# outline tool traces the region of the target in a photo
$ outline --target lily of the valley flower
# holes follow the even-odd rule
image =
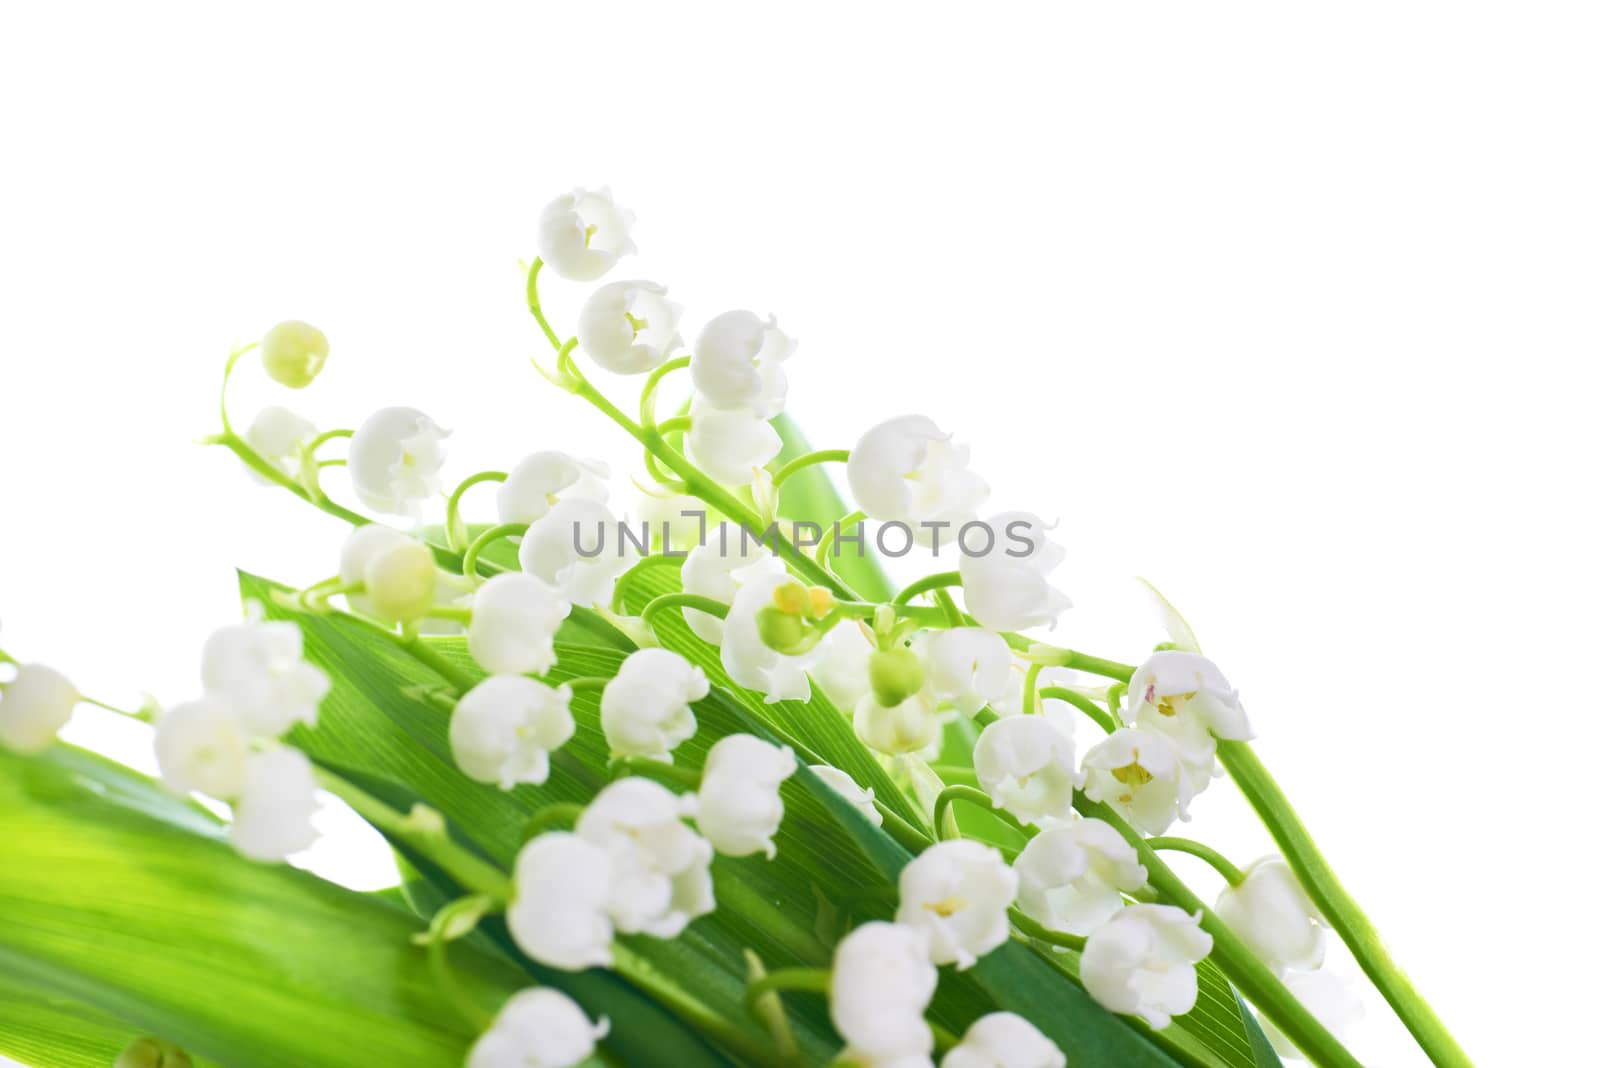
[[[769,420],[783,411],[787,392],[787,376],[781,364],[793,354],[796,342],[778,329],[774,316],[764,321],[752,311],[728,311],[711,320],[701,331],[689,364],[696,391],[713,407],[729,411],[742,411],[762,420]]]
[[[616,374],[631,375],[646,373],[663,363],[682,343],[677,327],[682,313],[682,307],[667,300],[665,287],[646,281],[618,281],[600,287],[586,301],[579,315],[576,331],[581,348],[601,367]]]
[[[267,331],[260,343],[260,354],[265,372],[275,381],[289,388],[300,389],[309,386],[321,371],[329,355],[329,344],[323,332],[311,325],[301,321],[289,320],[277,324]]]
[[[1085,774],[1084,791],[1092,800],[1108,804],[1146,834],[1161,835],[1175,819],[1186,815],[1193,791],[1175,746],[1165,735],[1137,728],[1122,728],[1086,752],[1083,762]]]
[[[435,604],[439,588],[439,573],[430,549],[418,541],[404,539],[398,542],[391,542],[367,556],[361,579],[364,586],[363,605],[377,618],[392,622],[409,623],[420,621]]]
[[[1065,550],[1047,537],[1048,528],[1038,516],[1025,512],[1006,512],[989,517],[985,522],[996,540],[986,553],[962,553],[958,564],[966,608],[983,626],[1000,631],[1016,631],[1043,626],[1053,626],[1063,611],[1071,607],[1071,601],[1046,578],[1065,558]]]
[[[811,765],[809,769],[831,789],[842,797],[860,812],[865,819],[874,826],[882,826],[883,819],[874,802],[874,793],[870,788],[864,789],[851,776],[839,769],[826,765]]]
[[[707,756],[695,800],[694,815],[698,828],[719,854],[736,857],[762,852],[769,858],[777,855],[773,840],[785,812],[778,788],[798,767],[792,750],[786,746],[781,748],[748,734],[732,734],[714,743]]]
[[[1245,880],[1239,885],[1225,888],[1217,898],[1216,911],[1219,917],[1263,961],[1273,968],[1310,970],[1321,966],[1325,949],[1325,932],[1315,907],[1287,863],[1280,856],[1266,856],[1245,870]]]
[[[851,451],[847,467],[848,483],[861,509],[871,518],[909,523],[920,542],[933,533],[922,525],[939,521],[957,526],[971,519],[988,494],[987,483],[968,469],[969,448],[957,445],[928,416],[906,415],[888,420],[867,431]]]
[[[777,589],[794,584],[785,573],[757,571],[745,578],[733,600],[726,618],[720,653],[723,666],[735,683],[765,695],[767,703],[790,699],[808,701],[811,693],[807,670],[820,656],[816,649],[794,656],[778,652],[763,640],[758,623],[758,614],[772,604]]]
[[[48,747],[69,720],[80,697],[76,688],[64,675],[52,668],[38,664],[25,664],[18,667],[13,678],[0,690],[0,747],[27,754],[37,753]]]
[[[689,552],[679,571],[684,593],[707,597],[725,604],[731,604],[745,578],[759,570],[774,573],[782,572],[782,566],[770,552],[750,538],[741,536],[732,525],[724,523],[717,529],[708,533],[707,539]],[[695,609],[684,609],[685,621],[698,637],[712,644],[720,644],[723,633],[722,619]]]
[[[268,406],[259,411],[244,434],[246,444],[271,465],[291,477],[298,477],[298,461],[301,448],[317,435],[315,425],[309,420],[287,408],[279,406]],[[254,470],[246,468],[252,478],[264,485],[271,485],[267,478]]]
[[[608,910],[617,929],[625,933],[645,933],[661,938],[675,938],[692,919],[710,912],[715,906],[709,869],[713,851],[711,845],[682,821],[693,803],[691,799],[680,798],[659,784],[637,776],[616,781],[601,791],[578,819],[577,834],[608,852],[613,871]]]
[[[893,756],[922,752],[935,745],[941,737],[943,724],[931,691],[924,688],[892,706],[883,705],[874,694],[868,693],[857,702],[853,718],[853,726],[857,739],[878,752]]]
[[[512,572],[495,575],[479,589],[473,602],[471,623],[468,632],[468,647],[474,658],[491,674],[544,674],[555,662],[554,637],[560,625],[570,613],[571,605],[556,589],[533,575]]]
[[[590,190],[581,188],[552,200],[542,212],[539,224],[538,239],[540,257],[557,273],[571,280],[592,281],[606,274],[621,257],[638,251],[630,236],[634,220],[633,213],[616,205],[609,188]]]
[[[1070,719],[1048,714],[1020,715],[995,721],[983,729],[973,751],[974,768],[980,784],[996,805],[1008,811],[1024,822],[1037,824],[1071,815],[1073,790],[1082,785],[1082,777],[1077,768]]]
[[[628,567],[628,558],[617,541],[621,536],[619,525],[609,510],[597,501],[570,497],[560,501],[542,518],[532,524],[522,540],[518,554],[522,570],[539,578],[556,589],[573,605],[585,606],[609,604],[617,576]]]
[[[249,622],[222,627],[209,637],[202,651],[202,681],[207,691],[225,694],[246,731],[262,737],[277,737],[298,723],[315,726],[318,706],[332,685],[326,674],[303,659],[303,633],[296,624],[285,622]]]
[[[869,659],[877,649],[867,627],[859,621],[844,621],[830,630],[819,645],[820,655],[810,672],[812,678],[835,707],[846,714],[851,714],[860,700],[870,692]]]
[[[897,923],[924,931],[929,938],[930,958],[935,964],[953,963],[964,970],[1008,939],[1010,930],[1007,912],[1017,895],[1018,878],[994,848],[972,840],[960,839],[933,844],[901,870],[899,881],[900,904],[895,917]]]
[[[1364,1016],[1364,1009],[1357,986],[1347,978],[1323,969],[1312,971],[1292,971],[1282,977],[1284,984],[1305,1009],[1340,1041],[1345,1042],[1350,1033]],[[1304,1054],[1268,1019],[1262,1018],[1262,1029],[1269,1041],[1281,1056],[1288,1058],[1303,1058]]]
[[[607,465],[597,460],[579,459],[561,451],[543,450],[528,455],[511,467],[495,496],[500,523],[533,523],[545,516],[555,504],[564,499],[583,499],[605,504],[610,497],[605,482],[610,473]]]
[[[507,910],[507,922],[514,941],[534,961],[568,971],[611,965],[614,928],[609,909],[616,872],[609,850],[572,832],[557,831],[541,834],[524,845],[516,859],[514,871],[514,896]]]
[[[1128,687],[1129,714],[1139,727],[1165,734],[1174,742],[1198,789],[1210,778],[1217,740],[1247,740],[1254,736],[1239,698],[1215,664],[1199,654],[1172,650],[1157,651],[1136,670]]]
[[[1210,953],[1213,938],[1199,927],[1199,917],[1170,906],[1141,904],[1123,908],[1090,935],[1080,960],[1080,978],[1092,998],[1114,1013],[1140,1016],[1157,1031],[1168,1026],[1173,1017],[1191,1011],[1198,997],[1198,980],[1195,965]]]
[[[339,576],[345,586],[365,585],[367,566],[377,558],[413,540],[396,529],[376,523],[355,527],[344,541],[339,560]],[[369,616],[377,615],[369,599],[361,592],[345,594],[351,610]]]
[[[1145,887],[1148,876],[1133,847],[1110,825],[1098,819],[1084,819],[1048,827],[1028,842],[1013,865],[1019,879],[1018,904],[1022,911],[1049,929],[1082,935],[1091,933],[1124,906],[1123,896]]]
[[[671,762],[671,751],[694,734],[697,722],[689,703],[707,697],[710,687],[704,672],[675,651],[649,647],[630,654],[603,691],[600,704],[601,725],[613,756],[639,757]]]
[[[437,494],[440,488],[439,473],[445,458],[444,439],[449,435],[422,411],[407,407],[388,407],[375,412],[357,429],[349,444],[347,466],[354,490],[364,505],[382,513],[416,516],[421,502]]]
[[[501,674],[483,679],[460,699],[450,719],[449,737],[453,756],[461,770],[475,781],[496,784],[506,791],[521,783],[542,784],[549,778],[550,753],[564,745],[576,731],[569,707],[571,690],[564,686],[555,689],[522,675]]]
[[[778,454],[782,446],[781,438],[771,424],[761,417],[742,410],[721,410],[697,397],[691,408],[690,425],[686,438],[687,456],[718,482],[730,487],[748,486],[755,482],[759,471]]]
[[[994,1012],[979,1018],[966,1031],[959,1044],[952,1048],[940,1062],[940,1068],[1066,1068],[1067,1058],[1054,1043],[1023,1017],[1009,1012]]]
[[[246,759],[249,755],[250,737],[229,698],[212,694],[166,709],[157,720],[154,747],[162,782],[176,794],[199,792],[219,800],[233,800],[244,788]]]
[[[830,1015],[835,1028],[848,1044],[839,1059],[872,1067],[929,1063],[934,1038],[924,1016],[938,983],[938,971],[930,961],[928,935],[921,929],[873,920],[857,927],[840,941],[835,951],[830,987]]]
[[[938,699],[951,704],[965,715],[973,716],[985,706],[1005,698],[1013,677],[1011,652],[1003,638],[993,632],[974,627],[958,627],[932,633],[922,649],[929,684]]]
[[[593,1055],[596,1043],[609,1033],[609,1022],[604,1018],[594,1024],[578,1004],[565,994],[552,988],[542,987],[519,992],[506,1002],[490,1027],[472,1046],[465,1068],[573,1068]]]
[[[293,854],[311,847],[318,836],[312,821],[317,809],[315,780],[310,762],[298,749],[277,747],[249,755],[244,764],[243,784],[233,806],[233,819],[230,836],[235,848],[246,857],[263,862],[280,862]]]

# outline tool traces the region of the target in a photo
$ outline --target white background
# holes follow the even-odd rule
[[[880,417],[923,410],[970,442],[997,505],[1057,515],[1071,557],[1058,576],[1077,601],[1059,640],[1126,659],[1159,640],[1130,577],[1148,575],[1185,611],[1252,709],[1263,754],[1418,983],[1481,1065],[1569,1063],[1565,1035],[1593,997],[1589,844],[1596,740],[1594,494],[1600,162],[1594,9],[1556,4],[1123,5],[1113,10],[916,5],[686,6],[527,5],[523,11],[271,4],[260,8],[38,5],[0,18],[0,614],[9,651],[59,665],[108,701],[190,695],[204,634],[237,616],[233,565],[304,583],[331,573],[342,529],[189,442],[215,429],[214,394],[224,353],[283,317],[313,320],[332,338],[333,363],[312,391],[286,399],[327,426],[351,425],[379,404],[417,403],[453,429],[455,476],[547,446],[607,456],[627,475],[639,465],[602,420],[545,386],[526,364],[540,343],[519,302],[519,274],[542,202],[573,185],[607,183],[638,213],[641,254],[624,272],[668,283],[696,325],[730,306],[774,311],[800,341],[790,407],[818,445],[842,447]],[[1201,799],[1191,830],[1247,860],[1266,843],[1224,783]],[[1375,998],[1355,1048],[1379,1066],[1420,1062]],[[74,733],[139,760],[142,740],[85,713]],[[240,375],[239,412],[272,398],[253,363]],[[582,290],[553,285],[551,312],[570,327]]]

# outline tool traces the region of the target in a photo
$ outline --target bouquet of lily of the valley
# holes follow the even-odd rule
[[[540,281],[597,282],[631,251],[632,218],[603,190],[577,190],[545,208],[525,288],[553,397],[594,405],[638,448],[639,503],[618,507],[604,465],[551,449],[444,482],[447,433],[420,409],[385,408],[351,429],[320,430],[282,406],[236,424],[226,402],[228,378],[256,362],[281,387],[308,388],[330,354],[326,337],[308,323],[285,321],[226,360],[220,430],[205,440],[235,453],[253,476],[352,526],[325,573],[293,584],[241,573],[243,621],[220,627],[202,649],[199,695],[126,713],[150,725],[159,782],[55,739],[82,696],[59,671],[1,654],[0,739],[0,1052],[39,1066],[373,1066],[767,1068],[833,1064],[875,1068],[1266,1068],[1296,1054],[1319,1066],[1357,1066],[1338,1035],[1360,1007],[1348,983],[1321,969],[1330,927],[1437,1066],[1470,1063],[1393,961],[1258,758],[1241,698],[1178,613],[1151,588],[1166,629],[1152,649],[1078,651],[1048,641],[1068,601],[1050,577],[1064,553],[1036,513],[985,511],[987,487],[952,436],[924,415],[890,417],[846,448],[811,451],[784,411],[793,341],[773,319],[738,310],[711,317],[685,348],[680,308],[652,281],[608,281],[589,293],[570,335],[543,310]],[[376,894],[349,891],[282,862],[313,844],[313,814],[328,794],[343,800],[393,846],[401,884]],[[1245,867],[1173,829],[1201,811],[1220,777],[1242,790],[1278,851]],[[1173,851],[1201,858],[1226,887],[1204,900],[1165,862]],[[944,565],[896,590],[877,561],[916,551]],[[592,367],[633,382],[626,399],[594,385]],[[852,508],[827,476],[841,469]]]

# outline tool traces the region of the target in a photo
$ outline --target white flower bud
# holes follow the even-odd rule
[[[421,503],[440,491],[439,473],[445,458],[444,439],[449,435],[424,413],[409,407],[388,407],[375,412],[358,428],[349,442],[347,466],[354,490],[364,505],[380,512],[415,517]]]
[[[571,690],[564,686],[554,689],[525,676],[501,674],[483,679],[459,700],[450,720],[449,736],[453,756],[460,769],[472,779],[509,790],[521,783],[542,784],[549,778],[550,753],[564,745],[576,731],[569,705]]]
[[[538,238],[540,258],[562,277],[577,281],[593,281],[608,272],[622,256],[634,253],[637,249],[630,236],[635,217],[633,213],[616,205],[608,188],[593,190],[581,188],[552,200],[541,213]]]
[[[1122,728],[1086,752],[1083,762],[1085,776],[1084,791],[1091,800],[1108,804],[1146,834],[1157,835],[1164,833],[1174,820],[1185,815],[1193,792],[1181,766],[1176,748],[1164,735],[1136,728]]]
[[[927,1058],[933,1049],[933,1034],[923,1018],[937,986],[938,972],[930,961],[927,935],[920,929],[873,920],[857,927],[840,941],[835,951],[830,988],[830,1014],[834,1027],[848,1044],[840,1059],[875,1065],[895,1064],[897,1058]]]
[[[741,536],[740,529],[724,522],[716,531],[708,533],[707,540],[690,551],[679,570],[683,592],[709,598],[730,605],[746,577],[757,572],[781,574],[783,565],[766,548],[756,543],[753,537]],[[697,636],[711,644],[721,644],[724,625],[721,619],[696,609],[684,609],[684,620]]]
[[[922,752],[936,746],[942,737],[943,724],[930,691],[923,689],[892,706],[882,705],[874,694],[868,693],[857,702],[853,718],[853,728],[858,739],[877,752],[893,756]]]
[[[876,650],[876,645],[865,625],[859,621],[844,621],[833,627],[820,643],[821,656],[810,670],[811,677],[835,707],[850,716],[859,702],[871,690],[868,666],[870,657]]]
[[[244,435],[246,444],[272,466],[292,477],[299,477],[298,464],[301,448],[317,435],[316,428],[312,422],[289,409],[279,406],[268,406],[259,411]],[[249,475],[260,484],[272,485],[268,479],[255,470],[247,468]]]
[[[979,782],[995,803],[1025,823],[1042,825],[1049,820],[1070,817],[1074,790],[1083,784],[1077,768],[1070,719],[1042,713],[998,720],[984,728],[974,747],[973,762]]]
[[[1012,865],[1019,878],[1018,904],[1022,911],[1049,929],[1081,935],[1088,935],[1124,906],[1123,896],[1145,887],[1148,873],[1138,861],[1137,852],[1112,826],[1095,818],[1049,826],[1029,841]]]
[[[995,540],[985,553],[977,550],[989,544],[987,538],[970,542],[971,554],[963,550],[958,565],[966,608],[983,626],[1000,631],[1017,631],[1042,626],[1053,626],[1063,611],[1071,607],[1071,600],[1047,582],[1047,575],[1065,559],[1065,550],[1047,537],[1047,528],[1038,516],[1025,512],[1006,512],[989,517],[985,524]]]
[[[161,778],[167,787],[180,795],[196,791],[219,800],[231,800],[239,796],[245,784],[245,767],[250,738],[231,702],[223,696],[207,695],[192,701],[174,706],[164,711],[157,722],[154,747]]]
[[[605,481],[610,475],[609,467],[601,461],[577,458],[560,451],[544,450],[527,455],[511,468],[497,493],[496,502],[500,523],[533,523],[545,516],[555,504],[564,499],[580,499],[605,504],[610,497]]]
[[[326,674],[303,659],[303,635],[298,625],[287,622],[250,622],[222,627],[209,636],[202,653],[202,682],[207,691],[226,695],[245,730],[260,737],[277,737],[298,723],[316,725],[318,707],[332,685]]]
[[[665,287],[646,281],[618,281],[601,287],[592,293],[580,311],[576,332],[581,348],[601,367],[616,374],[633,375],[646,373],[663,363],[683,342],[677,328],[682,312],[681,306],[667,300]]]
[[[959,525],[971,519],[988,494],[986,482],[968,469],[969,449],[952,443],[951,438],[926,416],[910,415],[893,418],[865,432],[851,452],[846,471],[851,491],[863,511],[874,519],[907,522],[920,543],[926,544],[931,531],[923,528],[923,523],[944,522]]]
[[[542,518],[532,524],[520,543],[519,558],[522,570],[541,579],[558,590],[571,604],[585,607],[609,604],[617,577],[629,564],[629,557],[620,550],[620,527],[610,511],[600,502],[580,498],[561,500]]]
[[[281,747],[250,755],[245,761],[243,786],[233,807],[232,841],[236,849],[248,858],[264,862],[281,862],[292,854],[308,849],[314,844],[317,834],[312,821],[317,808],[315,779],[309,759],[297,749]]]
[[[599,793],[578,819],[577,834],[608,851],[614,874],[609,902],[610,914],[618,930],[627,933],[643,932],[659,938],[675,938],[693,918],[711,912],[715,905],[709,868],[713,853],[711,845],[681,821],[691,801],[679,798],[660,784],[636,776],[614,782]]]
[[[609,1034],[609,1022],[604,1018],[592,1024],[581,1007],[567,995],[553,988],[543,987],[522,991],[507,1001],[488,1030],[475,1043],[468,1056],[466,1068],[573,1068],[594,1055],[596,1042]]]
[[[882,826],[883,819],[874,802],[874,793],[870,788],[864,789],[849,775],[841,770],[827,765],[811,765],[809,769],[831,789],[842,797],[858,810],[866,820],[874,826]]]
[[[260,341],[260,354],[265,372],[277,383],[293,389],[301,389],[310,385],[321,371],[329,355],[329,344],[323,332],[305,322],[290,320],[275,324]]]
[[[750,486],[756,479],[758,472],[781,451],[782,442],[777,430],[762,418],[744,411],[720,410],[697,398],[691,407],[690,427],[686,437],[687,457],[716,481],[728,487]]]
[[[391,622],[408,623],[422,619],[435,602],[438,586],[438,572],[431,549],[419,542],[406,539],[371,554],[367,560],[362,580],[365,587],[363,603],[375,617]]]
[[[796,342],[778,329],[775,316],[764,321],[751,311],[729,311],[708,322],[697,339],[690,368],[696,390],[710,405],[722,410],[743,411],[766,421],[784,410],[788,383],[782,363],[792,355]]]
[[[970,1026],[957,1046],[951,1049],[940,1063],[940,1068],[1065,1068],[1068,1058],[1027,1019],[1011,1012],[994,1012],[981,1017]]]
[[[1003,638],[992,632],[977,627],[958,627],[933,633],[920,648],[926,664],[929,685],[938,699],[953,705],[970,718],[985,706],[1004,699],[1013,680],[1011,651]]]
[[[1136,670],[1128,688],[1128,718],[1142,728],[1165,734],[1175,745],[1198,788],[1211,777],[1217,739],[1246,740],[1254,736],[1237,694],[1213,662],[1197,654],[1179,651],[1158,651]]]
[[[1286,862],[1280,856],[1268,856],[1254,862],[1245,872],[1245,879],[1240,885],[1225,888],[1218,897],[1215,910],[1219,918],[1264,962],[1274,969],[1312,970],[1321,966],[1325,950],[1325,933],[1316,908]]]
[[[1365,1015],[1358,987],[1348,979],[1323,969],[1313,971],[1289,973],[1282,977],[1284,984],[1313,1017],[1345,1044],[1350,1033]],[[1287,1058],[1303,1058],[1304,1054],[1268,1019],[1261,1017],[1262,1031],[1280,1055]]]
[[[534,961],[570,972],[594,966],[610,967],[612,960],[611,944],[614,930],[608,909],[615,873],[608,851],[572,832],[547,832],[532,839],[519,851],[514,868],[514,897],[507,911],[507,922],[514,941]]]
[[[972,840],[960,839],[934,843],[901,870],[899,881],[900,902],[895,918],[897,923],[925,931],[929,939],[931,961],[936,964],[954,963],[962,971],[1010,938],[1008,911],[1017,894],[1018,880],[996,849]]]
[[[515,675],[546,672],[555,664],[554,636],[572,608],[558,591],[537,577],[523,573],[503,573],[490,578],[477,592],[473,602],[471,623],[468,630],[468,646],[473,658],[491,674]]]
[[[1141,904],[1121,909],[1090,935],[1080,960],[1080,978],[1089,994],[1102,1006],[1115,1013],[1140,1016],[1155,1030],[1166,1028],[1174,1017],[1194,1008],[1199,990],[1195,965],[1210,953],[1213,938],[1199,927],[1199,917],[1170,906]]]
[[[734,682],[764,695],[767,703],[790,699],[805,701],[810,699],[810,685],[806,671],[821,655],[814,649],[799,655],[790,656],[772,649],[762,638],[758,617],[762,610],[773,604],[775,591],[794,582],[784,573],[757,570],[743,580],[726,616],[720,653],[722,665]]]
[[[630,653],[602,693],[600,705],[601,725],[613,756],[639,757],[671,762],[671,751],[695,733],[697,723],[689,703],[706,698],[711,687],[703,671],[676,652],[660,648],[646,648]]]
[[[37,753],[48,747],[69,720],[80,697],[76,688],[64,675],[49,667],[37,664],[26,664],[18,667],[12,680],[0,690],[0,747],[27,754]]]
[[[705,761],[700,788],[696,794],[694,816],[698,828],[718,853],[739,858],[763,851],[769,859],[777,855],[773,840],[785,812],[779,792],[780,785],[796,771],[797,763],[790,747],[778,747],[748,734],[732,734],[721,739],[712,746]]]

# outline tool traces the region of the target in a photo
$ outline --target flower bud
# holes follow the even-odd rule
[[[275,381],[289,388],[302,389],[310,385],[321,371],[329,355],[329,345],[326,337],[320,330],[303,321],[289,320],[277,324],[264,335],[260,343],[261,358],[266,373]]]
[[[131,1042],[119,1055],[112,1068],[192,1068],[193,1061],[185,1051],[171,1043],[152,1037],[144,1037]]]
[[[911,648],[901,647],[876,652],[868,660],[869,683],[877,703],[886,708],[896,707],[908,697],[920,691],[924,685],[925,675],[921,660]]]
[[[523,991],[512,997],[499,1012],[489,1030],[478,1039],[468,1056],[467,1068],[570,1068],[587,1060],[593,1055],[596,1041],[605,1037],[609,1030],[609,1022],[604,1018],[593,1024],[581,1007],[566,994],[552,988],[542,987]]]
[[[609,188],[595,190],[576,189],[551,201],[541,213],[538,231],[539,254],[558,275],[575,281],[593,281],[608,272],[620,257],[637,252],[630,235],[634,219],[633,213],[616,205]]]
[[[24,753],[36,753],[48,747],[68,721],[80,697],[71,682],[54,669],[42,665],[28,664],[20,666],[0,697],[0,747]]]
[[[366,599],[376,616],[398,622],[412,622],[422,618],[434,602],[437,573],[432,553],[424,544],[408,540],[377,555],[367,564],[364,577]]]
[[[758,610],[755,617],[756,627],[763,643],[774,651],[790,655],[803,651],[808,647],[809,628],[801,617],[787,611],[780,604],[770,604]]]

